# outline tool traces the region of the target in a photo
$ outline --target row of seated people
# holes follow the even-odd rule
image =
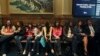
[[[19,54],[24,55],[30,55],[30,54],[32,50],[35,54],[39,55],[39,48],[40,50],[39,46],[41,45],[45,51],[46,55],[48,55],[48,52],[52,53],[56,53],[57,56],[62,55],[61,48],[61,40],[64,40],[70,42],[72,49],[71,49],[74,56],[78,56],[77,51],[78,44],[81,42],[83,42],[84,51],[84,55],[88,55],[88,51],[89,52],[87,48],[88,44],[88,40],[91,39],[93,39],[95,35],[95,28],[92,22],[93,21],[89,19],[88,21],[87,19],[87,24],[84,24],[82,20],[78,20],[78,21],[75,26],[73,23],[73,21],[71,21],[67,23],[66,22],[64,26],[61,26],[59,21],[55,21],[54,24],[54,26],[51,26],[47,21],[44,26],[39,25],[41,24],[37,24],[31,25],[33,24],[29,24],[26,26],[25,27],[22,21],[17,22],[16,25],[12,25],[10,20],[7,20],[6,25],[3,25],[1,29],[1,32],[0,43],[2,47],[1,50],[2,48],[2,54],[3,52],[2,56],[6,56],[7,52],[7,45],[11,40],[15,40],[16,42],[18,52],[18,56]],[[28,40],[26,42],[26,44],[24,50],[23,49],[21,42],[24,39]],[[55,42],[54,45],[55,47],[53,48],[51,44],[52,40],[56,41]],[[33,44],[33,45],[32,44],[32,40],[36,41]],[[31,45],[32,45],[34,47],[31,47]]]

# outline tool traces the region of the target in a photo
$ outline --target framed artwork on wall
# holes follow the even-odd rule
[[[53,14],[54,13],[53,10],[53,6],[54,0],[9,0],[9,13],[12,14]]]

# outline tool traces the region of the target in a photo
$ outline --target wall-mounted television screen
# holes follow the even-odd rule
[[[84,16],[95,17],[100,17],[100,0],[73,0],[73,16],[79,16],[86,17]]]
[[[74,16],[94,16],[95,14],[95,9],[96,5],[94,4],[75,4],[74,7]]]
[[[94,0],[72,0],[76,3],[96,3],[98,1]],[[99,1],[100,3],[100,0],[98,0]]]
[[[100,0],[97,0],[97,3],[100,3]]]

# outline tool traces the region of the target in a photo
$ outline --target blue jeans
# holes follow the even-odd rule
[[[25,46],[25,50],[28,52],[25,53],[27,53],[32,50],[31,49],[32,38],[34,37],[27,37],[27,41]]]
[[[55,39],[56,44],[55,42],[54,45],[54,46],[56,50],[58,55],[61,55],[61,44],[60,39]]]
[[[39,53],[40,41],[40,40],[42,36],[38,37],[35,37],[38,39],[35,39],[35,43],[33,44],[33,48],[35,53]]]
[[[78,44],[81,43],[82,43],[82,36],[74,36],[72,42],[72,52],[77,54],[77,49],[78,51],[77,47],[78,49]]]
[[[45,48],[45,52],[51,53],[51,49],[53,49],[51,42],[48,40],[47,40]]]
[[[23,47],[22,46],[21,41],[23,38],[23,36],[16,35],[14,38],[15,38],[17,47],[19,52],[22,51]]]

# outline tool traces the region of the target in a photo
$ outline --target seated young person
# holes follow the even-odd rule
[[[2,44],[2,49],[3,55],[1,56],[6,56],[7,52],[8,51],[7,46],[11,40],[12,40],[14,36],[13,36],[15,32],[15,27],[12,25],[10,20],[7,20],[6,25],[2,26],[1,32],[1,36],[2,35],[0,39]]]
[[[40,25],[36,25],[34,28],[35,43],[33,45],[33,49],[35,54],[39,55],[41,53],[39,52],[43,50],[39,48],[42,47],[42,48],[45,47],[45,39],[43,35],[43,33],[42,26]],[[42,42],[43,42],[43,43],[42,44]]]
[[[63,30],[64,33],[63,33],[65,37],[64,36],[64,40],[66,40],[70,42],[71,42],[73,38],[74,32],[73,33],[74,26],[72,21],[69,21],[67,25],[67,23],[65,23]]]
[[[32,39],[34,39],[34,32],[32,24],[28,24],[27,28],[26,26],[26,31],[25,35],[27,42],[25,46],[25,48],[23,54],[24,55],[30,55],[31,47]]]
[[[22,21],[18,21],[16,24],[16,25],[15,38],[17,47],[18,53],[18,54],[22,54],[22,48],[23,50],[22,46],[21,41],[24,37],[25,33],[25,26],[24,26]]]
[[[54,45],[56,50],[55,51],[57,55],[61,55],[61,44],[60,42],[62,34],[63,29],[62,31],[62,25],[61,27],[60,22],[57,21],[55,22],[53,27],[51,27],[50,32],[51,37],[53,34],[53,36],[52,40],[53,38],[56,42]]]
[[[78,56],[77,51],[79,43],[82,43],[83,42],[83,46],[85,51],[87,50],[87,45],[84,45],[85,44],[87,43],[84,41],[84,39],[87,40],[87,36],[84,31],[85,30],[83,26],[83,21],[82,20],[78,20],[77,24],[74,28],[74,35],[72,43],[72,48],[73,54],[74,56]],[[84,53],[85,53],[86,52],[84,52]]]
[[[49,23],[50,22],[46,22],[44,27],[43,28],[43,32],[46,40],[46,44],[45,51],[46,52],[45,55],[48,55],[48,53],[54,53],[53,47],[52,47],[51,43],[50,30],[51,27]]]
[[[69,49],[69,52],[70,50],[69,55],[72,55],[72,42],[74,35],[74,31],[73,33],[74,28],[73,21],[68,21],[70,22],[66,22],[63,28],[63,37],[64,35],[63,40],[67,42],[66,47],[66,49],[64,50],[68,51]]]
[[[85,28],[86,28],[85,34],[86,33],[88,38],[83,40],[87,43],[84,43],[85,46],[87,46],[88,43],[88,51],[87,48],[85,48],[85,52],[89,52],[87,53],[92,54],[94,55],[96,51],[95,52],[95,48],[96,44],[95,46],[96,42],[95,44],[96,39],[95,41],[96,36],[95,38],[96,33],[96,29],[95,25],[94,25],[92,20],[90,19],[88,19],[87,22],[87,24]]]

